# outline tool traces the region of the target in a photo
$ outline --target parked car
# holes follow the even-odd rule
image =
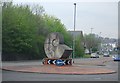
[[[115,55],[112,57],[114,61],[120,61],[120,54],[116,54],[118,55]]]
[[[99,58],[99,55],[96,53],[91,53],[91,58]]]
[[[103,55],[105,57],[109,57],[110,56],[109,52],[104,52]]]

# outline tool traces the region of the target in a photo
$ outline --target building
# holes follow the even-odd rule
[[[68,31],[71,35],[76,37],[79,36],[82,38],[83,38],[83,32],[81,31]]]
[[[83,32],[81,31],[68,31],[73,37],[77,38],[82,38],[80,40],[82,41],[80,42],[83,47],[85,48],[86,45],[85,44],[84,35],[83,37]],[[81,37],[79,37],[79,36],[80,36]]]

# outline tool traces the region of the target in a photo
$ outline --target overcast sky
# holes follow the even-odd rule
[[[103,2],[100,1],[102,0],[89,0],[89,2],[86,0],[83,1],[85,2],[81,1],[76,1],[76,6],[77,10],[76,15],[77,13],[76,20],[76,31],[78,30],[83,31],[84,34],[88,34],[91,33],[91,28],[93,28],[92,32],[96,34],[100,35],[100,31],[101,32],[101,36],[103,37],[118,38],[118,5],[117,0],[114,0],[114,3],[113,0],[107,0]],[[13,0],[13,3],[19,3],[32,5],[30,4],[38,4],[44,7],[46,13],[50,15],[53,15],[61,20],[62,23],[66,26],[67,30],[74,30],[73,27],[73,21],[74,11],[74,7],[73,2],[74,4],[75,0],[70,1],[58,0],[57,2],[53,0],[51,2],[46,0],[46,2],[41,0],[42,1],[38,0]]]

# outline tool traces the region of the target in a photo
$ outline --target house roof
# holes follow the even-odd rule
[[[81,31],[68,31],[71,35],[75,36],[79,36],[83,37],[83,32]]]

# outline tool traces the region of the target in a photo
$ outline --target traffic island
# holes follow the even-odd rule
[[[50,74],[69,74],[82,75],[97,74],[109,74],[116,73],[116,71],[105,68],[96,68],[92,67],[94,68],[85,67],[81,66],[83,67],[77,66],[62,66],[48,65],[37,65],[29,66],[31,65],[28,65],[24,66],[9,66],[1,68],[4,70],[14,71],[28,73],[35,73]]]

